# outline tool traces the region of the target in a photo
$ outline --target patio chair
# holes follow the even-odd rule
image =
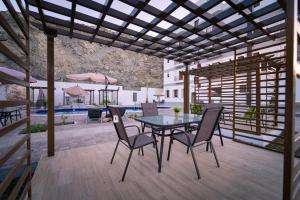
[[[101,122],[102,116],[102,110],[101,110],[98,108],[89,108],[88,111],[88,119],[93,120],[99,120],[97,121]]]
[[[130,152],[122,178],[122,182],[124,181],[125,177],[128,167],[132,154],[133,150],[142,148],[147,145],[152,144],[155,146],[156,150],[157,161],[159,158],[156,140],[155,136],[152,132],[150,136],[146,135],[150,133],[151,132],[140,132],[140,128],[138,126],[134,125],[128,126],[124,126],[121,116],[120,112],[120,108],[116,107],[109,107],[110,112],[112,117],[117,119],[116,121],[114,118],[113,123],[118,136],[118,141],[116,146],[111,160],[111,164],[112,164],[119,144],[120,142],[124,144],[125,146],[129,148]],[[138,131],[138,135],[128,136],[126,129],[130,127],[136,127]]]
[[[159,115],[156,103],[142,103],[141,106],[142,108],[142,112],[143,116],[155,116]],[[150,128],[154,128],[156,131],[155,127],[153,127],[149,125],[142,124],[142,131],[144,131],[146,127]]]
[[[247,111],[248,112],[244,113],[245,114],[241,117],[240,118],[245,120],[247,124],[249,121],[249,124],[252,132],[253,129],[252,122],[252,121],[256,119],[256,107],[254,106],[250,106]]]
[[[126,107],[115,107],[118,108],[120,113],[121,117],[124,117],[126,112]],[[106,117],[112,119],[112,117],[111,113],[108,113]]]
[[[215,129],[220,119],[221,114],[223,109],[223,107],[217,107],[215,108],[209,108],[205,109],[201,122],[199,124],[196,134],[191,133],[180,130],[178,130],[174,131],[172,135],[171,135],[168,154],[167,160],[171,159],[170,158],[171,150],[173,142],[173,140],[176,140],[189,148],[191,152],[196,171],[198,179],[200,179],[200,175],[196,159],[194,153],[193,148],[197,147],[204,144],[209,144],[211,148],[215,158],[217,165],[217,167],[220,167],[215,150],[213,144],[211,140]]]
[[[216,108],[221,108],[224,106],[220,103],[208,103],[204,104],[204,111],[205,109]],[[220,139],[221,145],[224,146],[222,133],[221,131],[220,124],[221,116],[217,124],[216,129],[218,130]],[[196,125],[192,125],[191,127],[191,131],[197,130],[198,128],[198,124]],[[207,147],[207,151],[208,149],[209,144]]]

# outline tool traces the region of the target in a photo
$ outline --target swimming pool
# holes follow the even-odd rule
[[[69,108],[61,108],[59,109],[55,109],[55,115],[86,115],[88,110],[88,108],[73,108],[75,109]],[[128,106],[127,108],[126,106],[126,111],[135,112],[141,111],[143,109],[140,107],[136,107]],[[38,110],[33,112],[33,114],[38,115],[47,115],[48,111],[47,109],[41,109],[43,110]],[[166,106],[158,106],[158,109],[170,109],[170,107]],[[104,111],[107,109],[105,108],[100,108],[98,109]]]

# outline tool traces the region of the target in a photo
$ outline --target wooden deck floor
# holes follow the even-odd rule
[[[283,158],[280,154],[234,142],[230,140],[225,140],[225,146],[221,147],[218,138],[214,138],[214,143],[220,162],[221,168],[217,168],[212,153],[205,152],[204,146],[198,148],[195,152],[202,178],[200,180],[196,179],[196,175],[191,156],[186,154],[183,145],[175,142],[172,151],[171,159],[168,163],[164,158],[163,163],[162,173],[158,174],[155,152],[151,145],[146,148],[144,157],[137,155],[137,151],[134,153],[130,164],[128,170],[125,182],[120,182],[122,174],[129,152],[126,148],[120,145],[115,158],[115,162],[111,166],[109,163],[115,143],[107,143],[63,151],[56,153],[55,157],[42,159],[39,163],[37,170],[33,178],[33,199],[103,199],[108,200],[112,199],[131,200],[158,199],[162,200],[166,199],[179,200],[186,199],[190,200],[197,199],[281,199],[282,189],[282,164]]]

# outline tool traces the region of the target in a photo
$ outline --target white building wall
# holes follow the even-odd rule
[[[148,90],[148,101],[151,102],[157,98],[154,95],[157,89],[158,88],[148,88],[142,87],[141,90],[123,90],[123,86],[115,85],[110,85],[109,84],[108,89],[118,89],[119,87],[119,105],[134,105],[139,104],[143,102],[146,102],[147,92]],[[63,93],[64,95],[63,89],[78,85],[79,86],[84,89],[93,89],[95,90],[94,95],[94,102],[95,104],[99,104],[99,94],[98,90],[103,89],[105,89],[105,85],[101,84],[76,83],[74,82],[55,82],[55,106],[59,106],[63,105]],[[31,84],[31,86],[42,87],[47,87],[47,81],[40,81],[40,80],[35,83]],[[34,98],[36,102],[39,92],[36,88],[34,95]],[[133,102],[133,93],[137,93],[137,102]],[[85,97],[85,101],[89,103],[90,99],[90,98],[89,94]],[[47,96],[46,90],[44,90],[45,96]]]

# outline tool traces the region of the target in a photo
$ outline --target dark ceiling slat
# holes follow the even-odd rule
[[[250,43],[243,39],[238,36],[237,34],[233,33],[227,29],[217,23],[220,21],[215,21],[204,15],[203,16],[202,10],[199,10],[199,8],[196,10],[192,9],[189,7],[185,5],[186,0],[171,0],[176,3],[177,3],[186,9],[200,17],[211,24],[212,25],[213,25],[225,32],[229,34],[246,43],[250,45]]]
[[[19,16],[15,10],[12,4],[11,5],[11,1],[7,0],[3,0],[3,2],[7,8],[9,12],[14,19],[21,31],[27,39],[28,37],[28,35],[20,18],[19,17]]]
[[[82,40],[87,40],[87,42],[90,38],[89,36],[81,34],[80,33],[74,32],[73,34],[73,38],[81,39]],[[65,36],[69,36],[69,31],[60,28],[56,28],[58,34],[61,35]],[[101,38],[95,38],[94,42],[104,45],[108,45],[109,43],[108,41],[100,39]],[[36,22],[32,22],[32,24],[38,28],[43,31],[43,26],[40,24]],[[115,43],[111,46],[118,48],[124,48],[123,46],[117,43]],[[150,56],[152,56],[152,54],[150,53],[144,53]]]
[[[168,15],[164,17],[165,20],[173,25],[172,29],[174,29],[168,33],[162,34],[163,31],[158,31],[154,29],[157,27],[153,26],[152,30],[153,30],[161,34],[163,36],[158,36],[154,39],[160,39],[164,36],[172,37],[170,34],[178,28],[181,28],[185,30],[186,31],[191,31],[187,29],[184,26],[186,23],[184,19],[183,19],[179,21],[178,20],[177,18],[170,16],[172,15]],[[161,12],[156,8],[152,6],[148,5],[145,9],[145,11],[149,12],[153,15],[156,15]],[[220,0],[211,0],[213,1],[208,1],[206,5],[209,4],[209,5],[212,6],[205,9],[209,9],[214,6],[220,3],[222,1]],[[229,48],[225,45],[221,45],[220,42],[221,41],[213,40],[212,40],[208,37],[206,37],[204,36],[205,39],[209,40],[214,43]],[[134,1],[125,0],[121,0],[121,1],[133,6],[135,6]],[[176,42],[181,41],[185,38],[181,35],[176,37],[174,45]],[[190,19],[186,21],[188,22],[197,17],[197,15],[191,13],[191,15],[194,15],[194,17],[190,18],[190,15],[185,17]],[[199,37],[203,37],[203,36],[199,34],[195,29],[190,35],[195,34],[199,36]],[[151,27],[152,25],[150,22],[149,26]],[[203,48],[199,47],[197,48],[201,49]],[[203,8],[203,13],[205,12]],[[146,10],[147,8],[148,6],[148,10]],[[190,44],[193,45],[194,47],[194,44]],[[155,12],[156,10],[156,14]],[[170,19],[171,17],[171,21]]]
[[[7,32],[16,43],[23,51],[26,54],[28,54],[28,52],[24,44],[19,38],[17,34],[6,19],[3,17],[1,13],[0,14],[0,24],[3,29]]]
[[[22,0],[16,0],[18,6],[20,10],[25,21],[27,22],[29,20],[27,18],[25,9],[21,1]]]
[[[71,18],[70,34],[70,38],[72,38],[73,34],[74,25],[75,15],[76,8],[77,0],[73,0],[72,3]]]
[[[131,11],[134,12],[130,14],[130,18],[124,23],[126,23],[120,31],[115,37],[112,41],[111,44],[118,39],[118,38],[130,24],[131,22],[132,24],[132,22],[142,10],[149,2],[151,0],[146,0],[146,1],[141,3],[143,4],[137,8],[139,9]],[[126,48],[128,49],[130,45]],[[139,39],[134,40],[136,41]]]
[[[234,9],[230,7],[230,8],[225,10],[222,12],[211,18],[214,21],[221,21],[229,17],[230,17],[236,13]],[[260,0],[247,0],[239,3],[238,5],[240,8],[241,9],[246,9],[258,2],[262,1]],[[242,17],[235,20],[236,24],[229,26],[224,26],[228,29],[231,29],[232,27],[236,27],[246,22],[245,18]],[[210,26],[211,24],[208,22],[204,21],[204,22],[200,24],[197,26],[198,30],[202,30]],[[210,32],[206,34],[212,36],[219,35],[217,34],[224,32],[220,29],[216,29],[211,32]],[[228,34],[229,37],[230,35],[230,39],[235,37],[232,37],[234,36]],[[200,40],[199,42],[203,41],[204,40]]]
[[[46,22],[45,22],[43,10],[41,5],[41,1],[39,0],[35,0],[36,2],[36,3],[40,17],[43,27],[43,28],[46,32],[47,29]]]
[[[68,21],[63,20],[53,17],[45,15],[44,14],[45,20],[46,22],[52,24],[65,27],[68,28],[70,28],[70,23],[66,22]],[[74,29],[76,30],[90,34],[92,34],[94,33],[94,29],[90,27],[80,24],[74,23]],[[97,34],[97,35],[111,40],[114,39],[114,35],[108,32],[106,32],[99,30]],[[125,37],[120,36],[117,41],[123,42],[125,43],[129,43],[133,42],[133,40]],[[36,13],[31,11],[30,14],[30,15],[34,17],[35,19],[40,20],[40,16]],[[141,48],[145,45],[144,44],[140,42],[135,45],[142,47]],[[156,50],[154,49],[149,49],[152,50]]]
[[[97,22],[97,26],[95,30],[95,31],[92,36],[91,41],[92,42],[94,41],[95,37],[97,34],[104,20],[105,16],[106,16],[108,11],[110,8],[113,1],[114,0],[108,0],[107,5],[106,3],[106,7],[103,11],[101,15],[101,19],[100,17],[98,24]]]
[[[257,23],[252,19],[242,10],[237,7],[237,5],[230,0],[225,0],[226,3],[233,8],[249,22],[255,26],[266,35],[269,37],[271,38],[269,39],[275,40],[275,38],[273,37],[271,37],[270,33],[269,33],[264,29]]]
[[[271,39],[267,36],[263,36],[263,37],[257,39],[253,41],[253,45],[255,45],[267,42],[273,40]],[[209,55],[203,56],[199,59],[195,59],[191,58],[181,59],[186,61],[189,60],[193,62],[197,62],[195,61],[200,60],[202,59],[211,57],[211,55],[207,54]],[[284,32],[281,32],[274,34],[277,39],[281,39],[285,37],[286,35],[286,33]],[[241,49],[247,47],[245,43],[243,43],[241,44],[236,46],[237,49]],[[222,54],[227,53],[231,51],[227,49],[224,49],[219,51],[221,55]]]
[[[280,8],[278,4],[276,3],[272,4],[270,4],[270,5],[254,12],[249,15],[254,19],[270,13]],[[273,17],[266,20],[264,20],[265,24],[260,24],[263,22],[259,22],[260,26],[266,26],[277,22],[284,19],[285,18],[285,14],[280,14],[278,15]],[[245,23],[247,21],[242,17],[226,25],[227,28],[237,27]],[[255,30],[255,27],[253,26],[248,27],[244,28],[241,30],[239,30],[239,35],[245,34]],[[225,41],[235,38],[228,34],[219,38],[220,40]],[[241,42],[237,39],[234,40],[235,44]],[[211,45],[209,42],[204,44],[205,46],[209,46]],[[213,33],[213,35],[216,35],[222,32],[218,31],[217,33]],[[208,54],[209,53],[205,53],[204,55]]]
[[[278,22],[285,19],[285,14],[281,14],[277,16],[275,16],[273,17],[263,21],[262,23],[261,21],[261,25],[263,26],[267,26],[274,23]],[[253,27],[248,27],[244,29],[243,30],[242,34],[249,33],[255,30]],[[239,42],[237,39],[235,40],[233,40],[232,43],[236,43],[235,44]],[[224,36],[219,39],[223,40],[221,39],[227,40],[226,36]],[[264,25],[263,22],[266,22]],[[249,39],[252,39],[250,36]],[[284,24],[283,22],[282,24]],[[204,55],[206,55],[205,53]],[[262,36],[262,33],[261,34]]]
[[[194,34],[198,35],[197,41],[193,40],[194,44],[216,35],[216,34],[212,35],[211,33],[207,33],[203,35],[199,35],[198,32],[210,26],[211,24],[207,22],[203,22],[200,26],[195,27],[188,24],[191,20],[195,19],[198,16],[191,13],[182,20],[178,22],[177,22],[176,18],[169,15],[165,20],[171,23],[175,23],[177,25],[174,25],[168,29],[169,32],[172,28],[171,32],[175,31],[180,24],[182,28],[190,32],[189,33],[182,41],[183,41],[190,44],[190,43],[186,41],[190,41],[186,38]],[[230,8],[218,14],[216,17],[221,18],[217,21],[220,21],[236,13],[234,9]],[[203,12],[208,10],[217,5],[222,1],[207,1],[207,2],[201,5],[202,10]],[[248,0],[246,1],[238,3],[242,10],[243,9],[244,9],[262,0]],[[151,6],[146,6],[144,11],[150,13],[148,14],[156,15],[160,12],[159,11],[158,9]],[[206,50],[208,48],[204,46],[197,46],[198,50],[202,49]],[[208,47],[215,43],[220,44],[218,42],[210,40],[211,44]],[[177,40],[174,40],[171,45],[177,43]],[[125,2],[128,0],[120,0]],[[218,29],[220,33],[222,30]]]
[[[270,26],[269,25],[281,20],[285,17],[282,13],[276,15],[271,18],[258,22],[253,21],[256,19],[281,8],[277,2],[273,3],[249,14],[244,13],[243,10],[262,0],[244,0],[213,16],[207,15],[208,11],[222,2],[222,0],[210,0],[197,7],[192,2],[184,0],[175,0],[164,10],[151,6],[150,1],[120,0],[122,2],[134,8],[133,12],[127,14],[111,7],[113,1],[110,0],[104,5],[95,1],[77,0],[67,0],[72,2],[72,8],[66,8],[50,2],[42,0],[28,0],[30,5],[57,13],[71,18],[70,22],[58,18],[39,14],[32,12],[31,13],[36,19],[46,23],[54,24],[58,26],[59,34],[66,35],[69,31],[69,36],[73,34],[77,38],[91,41],[91,34],[94,41],[101,44],[107,45],[155,56],[178,60],[179,61],[192,61],[222,54],[238,48],[242,48],[270,40],[270,36],[282,37],[283,23],[281,23]],[[96,11],[102,14],[100,18],[96,18],[88,13],[83,13],[76,11],[76,4]],[[190,13],[182,19],[178,19],[170,14],[180,7],[187,9]],[[147,13],[153,15],[154,19],[150,22],[137,18],[138,14],[143,11]],[[236,13],[243,15],[227,24],[221,24],[223,20],[235,14]],[[105,20],[105,15],[107,15],[126,22],[121,25]],[[74,18],[95,25],[97,29],[74,22]],[[164,29],[156,25],[163,21],[165,21],[171,24],[170,28]],[[196,26],[190,23],[198,17],[205,20]],[[142,27],[141,31],[132,30],[127,27],[131,24]],[[213,31],[205,32],[203,30],[210,26],[216,27]],[[159,34],[153,37],[146,33],[149,31],[153,31]],[[238,27],[248,22],[253,22],[247,27]],[[43,25],[39,24],[39,29],[46,29]],[[163,40],[166,36],[171,39],[167,41]],[[70,31],[65,30],[63,27],[70,28]],[[100,27],[106,28],[101,31]],[[177,45],[180,40],[181,46]],[[182,28],[183,32],[179,32]]]

